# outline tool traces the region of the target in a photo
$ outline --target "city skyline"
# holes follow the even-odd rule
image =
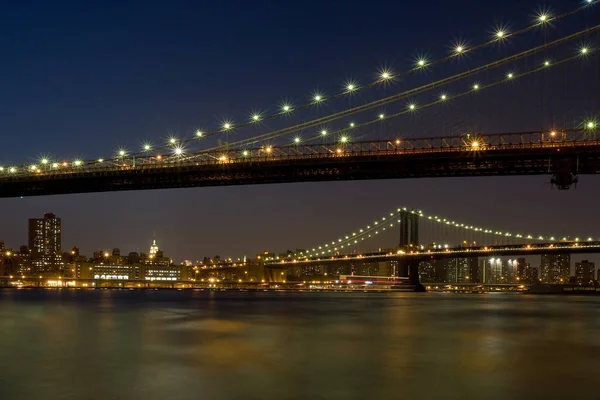
[[[41,156],[92,158],[115,154],[118,148],[137,149],[143,140],[162,144],[170,136],[187,137],[198,128],[209,129],[228,117],[241,122],[251,110],[271,109],[285,97],[299,104],[317,89],[329,94],[338,91],[349,78],[366,83],[384,66],[399,72],[411,67],[419,55],[433,59],[446,55],[453,39],[474,43],[487,38],[503,20],[508,30],[530,23],[538,9],[513,1],[500,5],[436,2],[408,7],[398,4],[346,5],[341,16],[339,8],[313,1],[303,5],[306,18],[318,7],[318,31],[307,30],[304,19],[280,19],[299,10],[287,4],[276,9],[234,4],[254,16],[252,22],[238,17],[229,22],[236,28],[225,36],[228,51],[218,42],[208,39],[217,22],[228,16],[231,4],[179,7],[146,5],[140,19],[137,8],[79,10],[71,1],[49,9],[41,1],[37,7],[10,6],[2,26],[21,36],[22,47],[6,41],[7,62],[0,66],[6,90],[0,96],[6,106],[0,128],[9,134],[0,163],[38,162]],[[599,230],[590,215],[600,194],[595,177],[580,177],[578,188],[566,192],[550,191],[547,177],[523,177],[315,183],[94,194],[2,200],[10,212],[0,230],[0,236],[14,247],[13,237],[26,237],[21,220],[53,210],[72,226],[62,239],[91,254],[97,246],[108,249],[118,246],[145,252],[149,232],[156,232],[161,243],[175,259],[189,258],[191,254],[215,254],[238,257],[262,250],[278,251],[315,245],[352,230],[400,205],[504,230],[551,232],[557,236],[597,236]],[[485,103],[472,96],[443,108],[392,120],[358,133],[358,139],[372,136],[456,134],[468,131],[492,131],[548,128],[554,124],[571,125],[598,112],[595,98],[585,95],[600,85],[597,60],[592,58],[567,69],[537,76],[484,95]],[[414,82],[428,82],[480,61],[504,55],[522,45],[532,46],[540,41],[540,31],[493,47],[479,55],[399,81],[379,91],[388,94]],[[547,28],[548,37],[557,36],[577,23],[590,24],[594,10]],[[578,5],[554,0],[548,4],[549,12],[566,10]],[[312,118],[336,110],[336,104],[325,104],[307,115]],[[343,102],[343,107],[371,99],[368,93]],[[356,29],[365,18],[379,21],[369,30]],[[292,33],[284,38],[269,33],[285,26]],[[253,57],[245,57],[243,65],[235,60],[252,48]],[[234,132],[221,139],[234,140],[246,134]],[[402,24],[396,24],[396,15],[411,16]],[[264,131],[278,126],[270,122],[260,126]],[[590,37],[573,44],[574,48],[594,38]],[[208,23],[194,24],[200,14]],[[484,81],[491,77],[484,74],[472,79]],[[104,20],[111,19],[112,30],[108,31]],[[169,14],[167,24],[156,23]],[[548,51],[543,57],[560,56]],[[273,54],[279,62],[267,62]],[[394,246],[392,238],[382,245]],[[55,23],[47,27],[48,15]],[[206,63],[204,54],[214,57]]]
[[[88,279],[109,276],[113,279],[125,279],[134,275],[138,279],[157,279],[163,276],[173,280],[190,279],[199,266],[217,265],[221,263],[238,265],[244,269],[272,261],[285,260],[289,263],[293,259],[307,257],[320,258],[320,253],[309,250],[301,249],[292,250],[292,259],[287,252],[255,252],[252,256],[234,257],[208,254],[176,261],[166,256],[154,237],[148,247],[148,251],[132,251],[118,247],[93,250],[89,257],[76,246],[72,246],[70,252],[62,248],[62,219],[53,213],[45,213],[43,218],[28,218],[28,244],[13,249],[0,239],[0,256],[4,265],[4,275],[17,275],[30,278],[55,277],[63,276]],[[595,261],[588,261],[597,257],[595,253],[583,254],[575,253],[547,254],[535,252],[536,255],[506,256],[492,253],[492,257],[483,254],[468,258],[440,258],[420,262],[418,269],[421,282],[508,284],[557,283],[562,284],[573,283],[584,285],[600,278],[600,270],[596,273]],[[426,254],[431,250],[441,252],[459,250],[464,246],[478,246],[476,241],[470,243],[465,240],[457,244],[444,245],[434,242],[423,242],[419,234],[432,218],[419,211],[398,209],[398,216],[387,220],[388,231],[399,234],[400,244],[386,249],[381,247],[376,251],[388,254],[409,252],[419,242],[415,249]],[[402,273],[396,260],[372,265],[367,262],[363,267],[372,275],[374,267],[377,275],[383,273],[397,275]],[[284,275],[287,280],[292,280],[294,276],[302,281],[307,279],[294,268],[293,263]],[[329,271],[331,276],[337,268],[322,269],[317,263],[313,266],[306,264],[306,270]],[[440,227],[438,231],[446,231],[447,224],[440,218],[437,222],[434,217],[431,226]],[[459,222],[452,222],[468,236],[470,229],[461,228]],[[345,254],[357,254],[357,248],[347,248]],[[515,241],[510,239],[498,247],[508,246]],[[582,240],[581,245],[592,244],[589,238]],[[379,235],[369,234],[368,238],[380,239]],[[488,236],[484,234],[483,238],[489,237],[491,244],[495,235]],[[254,280],[260,280],[264,277],[254,274]],[[365,274],[356,266],[358,275]],[[373,234],[386,229],[382,226]],[[400,229],[400,224],[405,224],[406,229]],[[343,274],[354,274],[344,269]],[[554,243],[560,246],[560,239]],[[393,229],[395,221],[399,224]],[[339,254],[345,253],[341,248]]]

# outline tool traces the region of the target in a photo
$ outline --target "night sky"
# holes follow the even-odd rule
[[[119,147],[137,151],[144,140],[163,145],[169,136],[190,137],[196,129],[215,130],[223,119],[247,120],[251,110],[274,111],[284,98],[300,105],[317,89],[328,95],[339,91],[348,78],[364,83],[374,80],[379,69],[386,66],[397,72],[409,69],[420,54],[432,60],[449,54],[453,39],[475,44],[488,39],[498,25],[512,30],[530,23],[540,9],[563,12],[582,4],[577,0],[538,2],[507,0],[500,2],[458,0],[404,1],[230,1],[171,1],[110,1],[93,3],[77,1],[23,1],[0,5],[0,165],[32,163],[44,156],[57,160],[114,156]],[[495,229],[557,235],[600,236],[599,215],[600,178],[584,176],[576,189],[564,192],[550,189],[549,176],[536,177],[397,180],[182,189],[58,196],[1,200],[0,238],[13,248],[27,242],[27,219],[52,211],[63,219],[63,248],[78,246],[88,256],[95,250],[120,247],[123,252],[148,250],[154,233],[161,248],[176,261],[217,254],[234,257],[317,245],[362,226],[400,206],[417,207],[429,213]],[[355,133],[354,139],[448,135],[477,131],[498,132],[573,126],[599,114],[600,65],[595,55],[450,104],[394,119]],[[600,23],[599,10],[591,9],[543,29],[482,50],[479,54],[455,61],[352,98],[332,102],[304,114],[234,133],[220,139],[234,140],[306,120],[440,78]],[[600,36],[596,33],[516,64],[490,71],[443,90],[456,93],[474,82],[495,78],[510,70],[523,71],[547,57],[555,59],[572,54],[583,44],[600,48]],[[394,112],[406,105],[402,103],[369,113]],[[394,245],[396,237],[383,237],[379,245]],[[438,90],[414,100],[425,104]]]

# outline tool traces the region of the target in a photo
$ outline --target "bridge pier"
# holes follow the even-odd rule
[[[426,288],[422,284],[420,281],[418,269],[419,265],[419,260],[410,260],[408,264],[408,272],[409,280],[410,284],[414,286],[414,292],[426,292]]]
[[[399,259],[399,266],[397,274],[400,277],[404,277],[408,276],[410,285],[414,286],[414,292],[426,292],[425,288],[420,281],[419,274],[419,265],[421,260],[417,258],[413,257],[408,257]]]

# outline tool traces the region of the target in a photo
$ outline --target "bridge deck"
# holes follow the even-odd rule
[[[10,197],[76,193],[185,187],[347,180],[398,179],[405,178],[555,174],[562,171],[571,174],[597,174],[600,170],[600,140],[588,139],[581,131],[567,131],[559,133],[528,133],[403,140],[399,139],[359,143],[304,146],[289,146],[278,148],[262,147],[257,149],[202,152],[184,157],[168,157],[152,156],[99,162],[95,160],[79,166],[66,163],[15,168],[4,168],[0,176],[0,197]]]

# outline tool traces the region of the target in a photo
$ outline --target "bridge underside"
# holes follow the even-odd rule
[[[560,188],[567,188],[576,181],[575,175],[596,174],[600,172],[600,149],[594,146],[587,148],[548,148],[474,152],[454,151],[413,154],[361,155],[349,155],[301,159],[284,159],[214,164],[147,166],[131,168],[99,170],[84,173],[70,172],[14,177],[0,179],[0,198],[12,197],[131,190],[280,183],[417,178],[536,175],[549,175]]]

